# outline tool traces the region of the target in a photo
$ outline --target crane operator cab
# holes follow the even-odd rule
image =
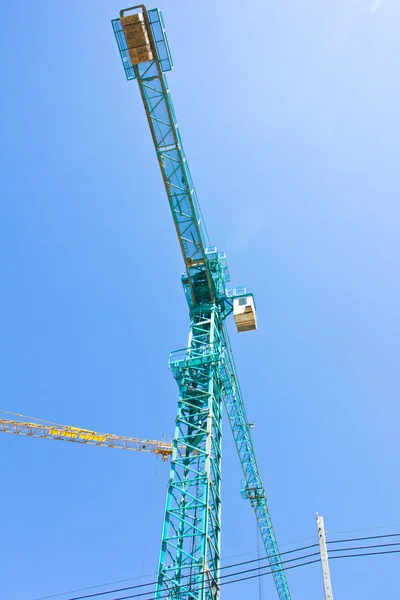
[[[238,333],[239,332],[248,331],[257,329],[256,311],[253,294],[243,296],[234,298],[233,303],[233,309],[234,317]]]

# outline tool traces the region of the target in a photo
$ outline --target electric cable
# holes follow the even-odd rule
[[[96,593],[67,599],[68,600],[86,600],[118,592],[129,591],[134,589],[138,589],[155,585],[158,581],[155,581],[144,584],[140,584],[133,586],[106,591]],[[221,567],[220,571],[227,569],[231,569],[235,567],[247,565],[264,560],[298,552],[313,548],[318,546],[317,543],[297,549],[293,549],[280,554],[281,555],[273,555],[270,557],[264,557],[261,559],[253,559]],[[332,550],[329,552],[339,552],[365,549],[379,548],[400,545],[400,543],[393,542],[393,543],[341,548]],[[312,557],[318,555],[319,552],[314,553],[282,561],[278,564],[286,564],[294,561]],[[243,570],[237,573],[220,576],[220,580],[240,573],[244,573],[252,570],[256,570],[260,567],[248,570]],[[399,534],[392,534],[386,537],[398,536]],[[267,568],[271,565],[265,565],[260,568]],[[197,574],[202,576],[206,572],[201,572]],[[181,579],[189,577],[187,575],[183,575]],[[383,536],[369,536],[372,537],[380,538]],[[277,572],[277,569],[276,569],[270,572]],[[143,595],[147,593],[146,591]]]
[[[339,556],[332,557],[333,559],[358,557],[371,556],[386,554],[400,553],[400,550],[393,550],[391,551],[378,552],[370,553],[364,553],[351,555]],[[226,585],[265,576],[273,574],[273,570],[265,573],[252,575],[229,581],[221,583],[220,586]],[[299,565],[293,565],[281,570],[287,570],[306,566],[307,565],[316,563],[320,562],[320,558],[314,560],[308,561]],[[139,595],[130,595],[121,597],[117,597],[112,600],[129,600],[133,598],[143,597],[143,593]],[[168,591],[167,595],[159,596],[157,600],[161,600],[166,599],[171,596]],[[147,598],[142,598],[142,600],[153,600],[154,596],[154,592],[152,592],[151,596],[147,596]],[[195,593],[208,588],[204,587],[202,588],[197,588],[190,591]]]
[[[140,579],[141,576],[137,576],[104,583],[81,588],[78,588],[58,593],[34,598],[33,600],[48,600],[69,594],[73,594],[98,588]],[[258,551],[250,551],[221,558],[221,561],[223,561],[256,553]],[[316,536],[310,536],[310,537],[283,544],[279,547],[283,547],[306,541],[313,539],[316,539]],[[309,548],[318,546],[318,543],[310,546],[305,546],[301,548],[293,549],[289,551],[281,552],[279,556],[292,552],[300,551]],[[156,576],[157,572],[155,572],[143,575],[143,578],[147,578]],[[225,565],[220,567],[220,570],[231,568],[231,565]],[[271,559],[278,555],[271,555]],[[264,557],[260,559],[263,560],[269,557]]]
[[[252,575],[234,580],[221,583],[219,587],[242,581],[253,579],[267,575],[271,575],[273,571],[265,573]],[[275,572],[287,570],[305,566],[311,564],[320,562],[320,558],[314,560],[308,561],[299,565],[294,565],[290,566],[285,569],[280,569]],[[131,595],[120,597],[113,598],[113,600],[126,600],[141,597],[142,594],[138,595]],[[171,589],[167,594],[168,595],[158,596],[157,600],[163,600],[171,597],[170,594]],[[208,586],[204,586],[201,588],[196,588],[190,592],[192,593],[196,593],[204,589],[208,589]],[[154,592],[151,591],[151,595],[146,598],[142,598],[142,600],[154,600]],[[145,592],[149,594],[150,592]]]
[[[117,580],[95,585],[90,586],[82,588],[78,588],[71,590],[54,594],[43,596],[37,597],[32,600],[49,600],[69,594],[74,594],[79,592],[88,591],[94,589],[131,581],[137,580],[142,578],[142,576],[133,577]],[[150,574],[143,576],[143,578],[153,577],[157,575],[155,572]]]
[[[151,583],[112,590],[68,599],[69,600],[81,600],[103,596],[113,593],[117,593],[126,591],[130,591],[134,589],[142,589],[151,585],[154,585],[158,582],[153,582]],[[344,548],[335,549],[335,552],[346,552],[354,550],[382,547],[387,547],[395,545],[400,545],[400,543],[390,543],[379,545]],[[259,566],[256,567],[226,574],[219,577],[218,582],[224,579],[260,570]],[[306,558],[312,558],[319,555],[319,551],[310,554],[281,561],[280,565],[286,564],[291,562],[303,560]],[[228,568],[245,565],[251,563],[258,562],[258,559],[250,561],[246,561],[225,567]],[[400,552],[400,550],[390,550],[392,551],[373,553],[367,553],[359,554],[362,556]],[[141,593],[127,596],[125,598],[137,598],[145,596],[151,592],[146,591]],[[284,570],[285,569],[272,569],[270,565],[263,565],[263,569],[271,568],[270,574]],[[261,573],[260,576],[264,575],[269,573]],[[200,575],[205,574],[204,572],[197,574]],[[347,556],[358,556],[353,554]],[[289,551],[286,553],[295,552],[293,551]],[[163,596],[159,596],[160,600]],[[331,558],[338,558],[336,556]],[[292,567],[286,567],[287,569]]]
[[[378,529],[388,528],[387,529],[391,528],[400,527],[400,522],[399,524],[383,525],[376,526],[364,528],[349,530],[344,530],[336,532],[327,532],[327,535],[337,535],[345,533],[352,533],[362,531],[368,531]]]
[[[69,598],[66,600],[88,600],[88,599],[106,595],[112,593],[126,591],[155,585],[157,582],[156,580],[145,584],[140,584],[123,588],[95,593],[86,595]],[[264,557],[260,560],[267,560],[281,556],[313,548],[318,546],[318,544],[312,544],[314,545],[307,546],[297,549],[293,549],[280,554],[272,555],[269,557]],[[250,560],[223,566],[219,570],[231,569],[235,567],[246,565],[251,563],[258,562],[258,558]],[[294,560],[299,560],[303,557],[300,557],[286,561],[280,561],[280,565],[286,562],[290,562]],[[206,570],[197,574],[202,575],[206,574]],[[182,578],[187,578],[187,575],[183,575]],[[269,565],[267,565],[262,568],[265,568]],[[221,577],[227,577],[228,575]]]
[[[356,550],[369,549],[386,547],[393,546],[400,546],[400,542],[395,543],[381,544],[362,546],[346,548],[338,548],[330,549],[329,551],[330,555],[333,552],[341,552],[351,550]]]
[[[362,537],[356,538],[352,538],[337,540],[333,540],[327,541],[327,544],[340,543],[344,543],[356,541],[362,541],[374,539],[379,539],[391,537],[399,537],[400,533],[394,533],[392,534],[383,535],[375,536]]]
[[[87,591],[101,587],[106,587],[110,585],[136,580],[142,578],[140,576],[128,578],[119,580],[76,589],[45,596],[37,597],[32,600],[51,600],[51,599],[69,594],[74,594],[78,592]],[[262,557],[260,560],[265,560],[292,553],[298,552],[318,546],[318,542],[311,545],[289,550],[281,553],[278,555],[272,555],[269,557]],[[225,569],[234,568],[232,567],[251,563],[259,560],[258,558],[226,565],[220,567],[220,571]],[[158,581],[154,581],[147,584],[143,584],[136,586],[132,586],[128,588],[124,588],[124,590],[133,589],[137,587],[155,585]],[[234,558],[254,553],[254,551],[226,557],[220,560],[227,560],[230,558]],[[91,595],[87,595],[85,596],[81,596],[74,599],[66,599],[69,600],[84,600],[85,598],[96,597]],[[145,578],[157,576],[157,573],[152,573],[142,576]],[[306,541],[317,537],[313,536],[299,541]],[[292,544],[297,542],[286,543],[286,546]],[[113,592],[113,590],[104,593],[104,594]]]
[[[310,545],[299,548],[288,550],[279,554],[243,561],[222,566],[220,571],[250,564],[275,558],[281,557],[285,555],[301,552],[318,546],[318,542]],[[94,598],[114,593],[138,589],[155,585],[158,581],[151,582],[122,588],[99,592],[91,594],[69,598],[66,600],[85,600],[90,598]],[[59,596],[116,584],[131,580],[140,579],[140,577],[134,577],[89,587],[37,598],[35,600],[48,600]],[[338,543],[347,543],[353,541],[362,541],[366,540],[399,537],[400,533],[393,533],[384,535],[355,538],[351,538],[339,540],[331,540],[327,542],[331,544]],[[363,546],[330,549],[330,553],[335,552],[342,552],[346,551],[377,548],[393,546],[399,546],[400,542],[394,542],[392,543]],[[317,555],[319,552],[311,555],[307,555],[283,561],[280,561],[280,565]],[[227,575],[223,575],[220,579],[246,572],[247,571],[239,571],[236,573],[232,573]],[[271,568],[270,565],[265,565],[260,568]],[[182,578],[187,578],[189,575],[183,575]],[[339,558],[339,556],[332,556],[332,558]],[[205,572],[201,572],[197,575],[205,574]],[[151,574],[145,577],[155,576]],[[352,557],[358,555],[348,555]],[[279,571],[275,568],[275,572]]]
[[[375,556],[379,555],[392,554],[400,553],[400,550],[391,550],[389,551],[383,551],[368,553],[362,553],[346,555],[334,556],[330,557],[329,560],[331,560],[345,558],[361,557],[368,556]]]

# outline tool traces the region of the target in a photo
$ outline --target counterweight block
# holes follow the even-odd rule
[[[127,16],[121,17],[120,21],[126,40],[128,51],[132,64],[137,64],[149,61],[153,59],[153,54],[151,48],[150,42],[143,15],[142,13],[137,13]]]

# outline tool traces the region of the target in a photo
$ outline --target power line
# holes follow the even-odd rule
[[[136,580],[142,577],[145,579],[150,577],[154,577],[158,574],[154,572],[142,576],[130,577],[119,580],[111,581],[81,588],[77,588],[70,590],[49,595],[34,598],[33,600],[50,600],[54,598],[85,591],[117,584]],[[231,555],[221,558],[221,561],[225,561],[231,559],[254,554],[258,551],[252,551]],[[315,539],[315,535],[310,537],[280,545],[282,547],[288,546],[300,542]],[[220,567],[220,570],[229,567],[229,565]],[[17,414],[15,413],[7,413],[10,414]],[[6,411],[0,411],[1,412],[8,412]]]
[[[81,600],[103,596],[113,593],[118,593],[126,591],[138,590],[146,587],[155,585],[158,582],[150,582],[152,583],[142,584],[97,593],[68,599],[69,600]],[[375,548],[380,548],[400,545],[400,543],[391,543],[387,544],[342,548],[334,549],[335,552],[346,552],[356,550]],[[220,584],[221,580],[236,576],[254,572],[255,571],[260,571],[260,565],[252,568],[238,571],[220,576],[217,582],[221,585],[226,582]],[[315,557],[319,555],[320,551],[285,560],[280,562],[280,565]],[[252,563],[259,562],[258,559],[247,561],[243,561],[223,568],[235,568],[233,567],[248,565]],[[260,576],[271,573],[278,572],[285,569],[275,569],[268,565],[263,565],[261,569],[272,569],[268,573],[259,573]],[[148,590],[137,594],[126,596],[126,598],[142,598],[150,593]],[[376,553],[365,553],[360,555],[373,555]],[[296,552],[296,550],[286,552],[286,554]],[[400,552],[393,549],[391,552]],[[317,546],[317,544],[309,547],[310,548]],[[261,560],[268,560],[266,557]],[[206,573],[204,572],[198,574],[201,575]],[[163,595],[158,598],[163,598]],[[351,556],[358,556],[353,554]]]
[[[153,581],[148,583],[100,592],[67,599],[68,600],[85,600],[114,593],[138,589],[155,585],[158,581]],[[269,557],[264,557],[260,560],[267,560],[281,556],[300,552],[317,547],[319,544],[314,544],[286,551],[278,555],[273,555]],[[227,565],[221,567],[220,571],[251,564],[259,561],[258,558]],[[336,552],[378,547],[386,547],[400,544],[393,543],[388,544],[369,546],[364,546],[352,548],[342,548],[331,550]],[[400,536],[400,532],[399,534],[390,534],[387,536],[371,536],[363,538],[352,538],[348,540],[340,540],[343,542],[363,540],[386,537],[391,537]],[[280,564],[284,564],[319,554],[318,552],[312,555],[308,555],[284,561],[280,561]],[[229,576],[234,574],[223,576],[219,579]],[[201,575],[206,573],[204,571],[198,574]],[[183,578],[189,577],[189,575],[184,575]]]
[[[294,565],[290,566],[285,569],[279,569],[271,571],[265,573],[252,575],[238,579],[220,583],[219,587],[229,584],[265,576],[266,575],[270,575],[276,572],[292,569],[304,566],[315,563],[320,562],[320,559],[315,559],[317,560],[308,561],[299,565]],[[137,594],[114,598],[113,600],[125,600],[142,597],[150,592],[147,592],[144,594]],[[191,590],[192,593],[196,593],[205,589],[208,589],[208,586],[204,587],[198,588]],[[160,596],[159,595],[158,600],[162,600],[170,597],[170,590],[166,595]],[[153,600],[154,596],[154,592],[152,592],[151,595],[146,598],[142,598],[142,600]],[[241,575],[241,572],[236,573]],[[236,574],[230,574],[233,576]]]
[[[360,557],[387,554],[400,553],[400,550],[393,550],[389,551],[386,551],[370,553],[364,553],[349,555],[338,556],[332,557],[332,559]],[[274,571],[270,571],[265,573],[252,575],[229,581],[221,583],[220,588],[221,586],[257,578],[258,577],[262,577],[266,575],[271,575]],[[288,570],[306,566],[306,565],[313,564],[320,562],[319,558],[315,560],[308,561],[299,565],[293,565],[288,567],[284,570]],[[142,597],[143,593],[138,595],[132,595],[121,597],[114,598],[113,600],[126,600],[134,598]],[[159,596],[159,600],[162,600],[170,597],[169,593],[168,591],[167,595]],[[146,598],[142,598],[142,600],[153,600],[153,592],[152,595]],[[197,592],[203,589],[208,589],[203,587],[191,591],[193,592]]]
[[[318,546],[318,543],[286,551],[266,558],[258,558],[222,566],[220,571],[250,564],[263,560],[267,560],[290,554],[301,552]],[[109,594],[143,588],[155,585],[158,581],[150,581],[152,582],[105,591],[69,598],[66,600],[84,600],[104,596]],[[97,588],[133,580],[141,578],[139,576],[134,578],[129,578],[65,592],[38,598],[34,600],[49,600],[64,595]],[[327,542],[331,544],[342,543],[346,543],[354,541],[361,541],[386,538],[399,537],[400,533],[393,533],[384,535],[355,538],[351,538],[339,540],[331,540]],[[330,552],[340,552],[344,551],[393,546],[400,545],[400,543],[390,543],[380,545],[362,546],[351,548],[347,548],[331,549]],[[280,562],[279,564],[284,564],[317,555],[318,553],[313,554],[300,557]],[[223,578],[246,572],[247,571],[242,571],[219,577]],[[268,568],[268,564],[260,567],[263,568]],[[198,574],[201,575],[206,573],[204,571]],[[183,575],[184,579],[190,575]],[[154,576],[151,574],[144,577]],[[334,558],[340,558],[336,555]]]
[[[383,551],[368,553],[363,553],[346,555],[334,556],[330,557],[329,560],[339,559],[344,558],[350,558],[357,557],[372,556],[390,554],[400,553],[400,550],[392,550],[388,551]]]
[[[334,549],[335,552],[351,551],[361,549],[378,548],[393,546],[399,546],[400,543],[393,543],[389,544],[386,544],[367,546],[344,548]],[[234,573],[230,573],[219,577],[219,581],[233,576],[256,571],[260,571],[259,565],[253,568],[240,571]],[[298,557],[292,558],[281,562],[281,564],[285,564],[296,561],[302,560],[308,558],[312,558],[315,556],[320,556],[320,551]],[[271,568],[271,574],[279,569],[274,569],[269,565],[265,565],[261,566],[261,569]],[[247,562],[258,562],[258,558],[257,560]],[[265,556],[264,558],[260,560],[266,560]],[[235,566],[237,565],[231,565],[231,568]]]
[[[316,540],[318,536],[314,535],[306,538],[303,538],[282,544],[279,544],[280,548],[283,548],[289,546],[311,540]],[[222,558],[221,557],[221,561],[225,561],[230,559],[237,558],[244,556],[253,555],[257,553],[257,550],[252,550],[254,551],[250,551],[233,555],[226,556]],[[43,600],[41,599],[35,599],[38,600]]]
[[[336,535],[344,533],[352,533],[362,531],[367,531],[377,529],[389,528],[400,527],[400,522],[399,524],[385,525],[376,526],[365,528],[349,530],[345,530],[336,532],[327,532],[328,535]]]
[[[96,589],[96,588],[105,587],[119,583],[124,583],[127,581],[133,581],[136,579],[140,579],[140,575],[136,577],[129,577],[115,581],[106,581],[108,582],[67,591],[34,598],[34,600],[49,600],[70,594],[75,594],[78,592],[83,592]],[[391,525],[376,525],[373,527],[366,527],[359,529],[348,529],[340,531],[334,531],[328,532],[328,535],[338,535],[341,533],[354,533],[358,531],[371,531],[375,529],[388,529],[394,527],[400,527],[400,523],[395,523]],[[387,537],[400,535],[400,534],[396,533],[394,534],[388,534],[381,536],[372,536],[361,538],[354,538],[339,540],[327,540],[327,544],[331,544],[344,543],[350,541],[358,541],[370,539],[376,539],[380,537]],[[302,542],[315,539],[315,535],[298,540],[284,544],[280,544],[281,548]],[[220,560],[228,560],[232,558],[237,558],[251,554],[256,554],[255,549],[250,552],[243,552],[240,554],[235,554],[225,557]],[[18,413],[13,413],[9,411],[0,410],[0,412],[20,417],[25,416]],[[157,573],[149,573],[143,576],[145,579],[149,577],[154,577]],[[40,420],[35,417],[25,417],[35,420]],[[53,424],[53,421],[42,421],[43,422]],[[226,567],[221,567],[222,569]]]
[[[332,559],[347,558],[356,557],[373,556],[378,555],[389,554],[400,553],[400,550],[391,550],[387,551],[368,553],[362,553],[350,555],[336,556],[332,557]],[[259,576],[258,574],[222,583],[221,585],[226,585],[228,584],[255,578],[261,576],[270,575],[274,572],[272,570],[269,572],[263,573]],[[316,560],[308,561],[299,565],[293,565],[285,568],[285,570],[293,569],[315,563],[320,562],[320,558]],[[113,600],[124,600],[120,598],[117,598]]]
[[[34,600],[49,600],[69,594],[74,594],[78,592],[86,591],[94,589],[131,581],[137,580],[142,578],[154,577],[157,573],[153,573],[141,576],[131,577],[127,578],[90,586],[82,588],[79,588],[67,591],[40,597],[35,598]]]
[[[32,600],[48,600],[65,595],[89,590],[125,582],[140,579],[140,575],[136,577],[133,577],[91,586],[67,591],[45,596],[38,597]],[[318,543],[282,552],[278,555],[272,555],[269,557],[262,557],[260,560],[263,560],[274,558],[288,554],[298,552],[318,546]],[[123,591],[140,587],[155,585],[158,581],[154,581],[149,583],[136,586],[132,586],[118,590],[113,590],[101,592],[103,595],[111,593],[115,591]],[[251,563],[259,560],[258,558],[250,560],[232,564],[221,566],[220,571],[238,566]],[[66,599],[69,600],[82,600],[100,595],[100,593],[96,594],[82,596]],[[226,557],[221,560],[243,556],[250,554],[254,554],[254,551]],[[155,573],[142,576],[145,578],[152,577],[156,575]],[[315,539],[315,536],[299,540],[300,541],[305,541],[311,539]],[[286,543],[286,546],[297,542]]]
[[[345,543],[355,541],[362,541],[374,539],[379,539],[391,537],[399,537],[400,533],[395,533],[393,534],[382,535],[376,536],[372,536],[355,538],[351,538],[339,540],[331,540],[327,542],[328,544],[339,543]]]
[[[132,590],[154,585],[158,582],[156,580],[151,582],[127,587],[80,596],[66,599],[68,600],[85,600],[113,593]],[[294,549],[268,557],[264,557],[260,560],[267,560],[292,553],[299,552],[316,547],[319,544],[312,544],[312,545],[301,547],[303,548]],[[253,560],[244,561],[224,566],[220,568],[221,572],[223,570],[258,562],[258,559],[251,559]],[[299,560],[303,557],[299,557],[299,558],[286,561],[280,561],[281,564],[295,560]],[[206,570],[202,572],[198,573],[198,575],[202,575],[206,574]],[[190,575],[183,575],[182,578],[190,577]],[[228,575],[221,577],[227,577]]]
[[[400,546],[400,542],[395,543],[381,544],[362,546],[346,548],[330,549],[330,554],[333,552],[341,552],[351,550],[356,550],[369,549],[385,547],[394,546]]]

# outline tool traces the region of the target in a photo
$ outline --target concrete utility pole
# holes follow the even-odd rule
[[[326,539],[324,525],[323,517],[317,514],[316,518],[317,520],[317,524],[319,543],[321,560],[322,572],[325,595],[325,600],[333,600],[333,595],[330,576],[328,560],[328,555],[326,543]]]

